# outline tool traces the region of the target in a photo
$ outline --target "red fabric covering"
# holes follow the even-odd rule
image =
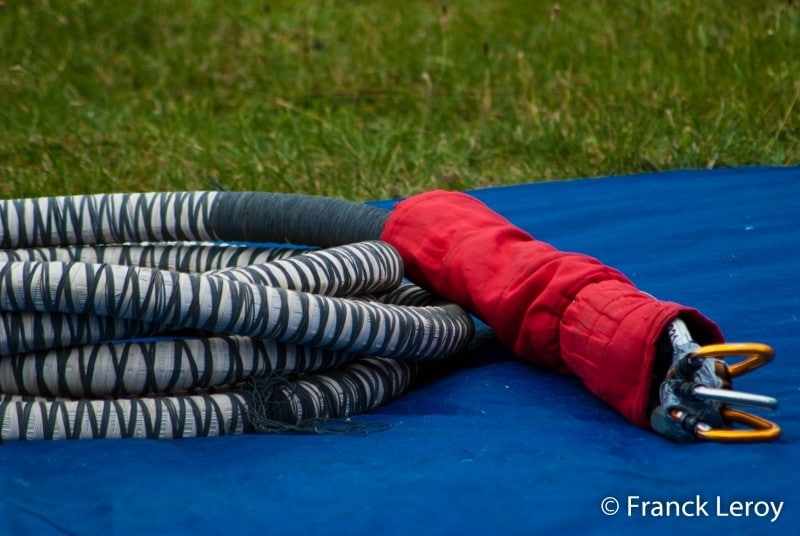
[[[646,413],[657,339],[670,321],[679,316],[685,320],[699,344],[723,341],[719,328],[695,310],[674,303],[659,301],[637,289],[622,273],[588,256],[560,251],[516,227],[473,197],[460,193],[433,191],[410,198],[396,205],[380,237],[398,249],[405,262],[407,276],[422,286],[466,308],[493,328],[501,342],[522,359],[575,373],[593,393],[613,406],[636,425],[650,427]]]

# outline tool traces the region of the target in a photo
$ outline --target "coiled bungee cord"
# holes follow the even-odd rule
[[[170,438],[287,430],[339,431],[335,419],[367,411],[405,392],[422,373],[422,361],[447,359],[463,350],[474,333],[470,317],[462,308],[439,300],[403,280],[402,261],[393,247],[378,240],[389,211],[323,197],[242,192],[188,192],[180,193],[109,194],[0,201],[0,440],[119,437]],[[289,247],[267,247],[265,243],[293,245]]]

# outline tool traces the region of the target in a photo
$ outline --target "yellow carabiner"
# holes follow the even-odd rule
[[[727,407],[722,407],[721,412],[724,422],[732,424],[742,424],[751,427],[746,429],[738,428],[723,429],[710,427],[700,424],[695,427],[695,435],[699,438],[712,441],[740,443],[749,442],[762,442],[771,441],[779,438],[781,434],[781,428],[775,423],[747,412]]]
[[[724,423],[732,425],[738,424],[745,426],[738,428],[714,428],[704,423],[698,423],[694,429],[696,436],[701,439],[724,442],[762,442],[775,440],[781,436],[781,429],[776,423],[744,411],[724,406],[719,410]],[[768,363],[774,358],[775,352],[770,346],[759,343],[723,343],[700,347],[693,352],[694,356],[704,358],[719,358],[724,359],[744,355],[744,359],[731,363],[723,361],[729,380],[747,373]],[[730,386],[728,381],[727,389],[723,390],[730,395],[716,399],[742,404],[761,398],[769,400],[771,397],[739,393],[741,400],[736,400],[736,391],[729,390]],[[774,407],[778,402],[772,398],[773,404],[761,403],[761,407]],[[715,397],[709,392],[710,399]]]
[[[770,346],[759,343],[723,343],[719,344],[714,344],[701,347],[694,351],[693,355],[704,358],[725,358],[737,356],[745,356],[745,359],[739,361],[731,364],[726,363],[727,369],[731,377],[736,377],[749,372],[770,362],[774,358],[775,352]]]

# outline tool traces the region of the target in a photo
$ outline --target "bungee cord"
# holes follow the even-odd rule
[[[0,359],[0,393],[16,395],[80,398],[85,397],[99,398],[178,393],[193,389],[205,389],[238,384],[250,378],[265,377],[278,373],[312,372],[338,366],[352,359],[351,354],[317,349],[305,346],[296,346],[238,336],[209,336],[193,338],[91,344],[13,355]]]
[[[0,201],[0,436],[0,440],[115,437],[186,437],[293,429],[321,431],[325,421],[368,411],[404,392],[420,377],[424,361],[445,359],[462,351],[474,333],[470,317],[462,308],[442,302],[403,280],[402,260],[392,246],[377,240],[388,213],[374,207],[321,197],[235,192],[189,192],[181,193],[111,194]],[[261,247],[265,242],[328,248]]]

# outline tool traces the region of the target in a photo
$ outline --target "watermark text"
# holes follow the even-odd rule
[[[620,499],[612,496],[606,497],[602,500],[600,506],[602,513],[608,516],[625,515],[630,518],[640,517],[661,518],[674,518],[678,517],[695,518],[762,518],[772,523],[776,522],[780,517],[784,509],[785,501],[768,500],[749,500],[727,499],[720,496],[707,497],[698,494],[691,498],[679,500],[669,500],[648,498],[637,495],[629,495]]]

